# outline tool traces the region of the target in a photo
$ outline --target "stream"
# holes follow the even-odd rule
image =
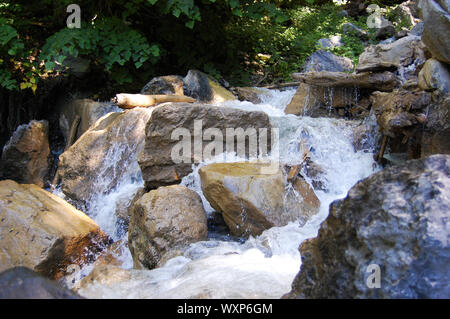
[[[355,183],[379,170],[373,159],[373,149],[366,149],[355,152],[352,142],[354,128],[361,122],[331,118],[313,118],[305,116],[285,115],[284,110],[295,93],[295,89],[281,90],[262,90],[261,97],[263,103],[255,104],[250,102],[228,101],[217,105],[245,110],[259,110],[267,113],[273,126],[279,128],[280,142],[280,160],[282,164],[299,164],[306,146],[308,148],[312,161],[322,169],[322,173],[317,177],[322,187],[314,189],[321,203],[320,212],[311,219],[301,228],[298,223],[293,222],[283,227],[274,227],[265,231],[259,236],[243,240],[211,236],[205,241],[195,243],[186,248],[184,255],[170,259],[162,267],[151,270],[134,270],[131,255],[126,245],[128,235],[123,229],[115,214],[118,201],[129,202],[139,188],[144,186],[136,156],[129,159],[129,164],[122,173],[118,187],[106,194],[100,192],[91,196],[87,213],[107,233],[116,241],[123,239],[123,244],[117,257],[121,262],[121,267],[128,270],[130,276],[125,279],[112,280],[110,284],[99,282],[94,282],[83,286],[77,293],[88,298],[279,298],[290,291],[292,281],[302,265],[298,246],[305,240],[316,236],[321,223],[327,218],[330,202],[345,197],[348,191]],[[215,160],[194,166],[194,171],[183,179],[182,184],[196,191],[202,198],[207,214],[211,214],[213,210],[202,194],[198,168]],[[93,269],[93,265],[87,265],[64,281],[69,286],[73,286]],[[365,122],[376,130],[375,120],[372,115]],[[117,152],[112,152],[104,165],[113,163]],[[227,161],[240,161],[237,157],[227,156]],[[65,197],[60,191],[56,189],[55,194]],[[369,141],[373,148],[375,138],[372,136],[373,141]],[[305,179],[313,186],[313,180]],[[125,146],[117,145],[117,150]]]

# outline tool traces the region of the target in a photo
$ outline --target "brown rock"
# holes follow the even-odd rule
[[[182,249],[191,243],[207,239],[207,223],[206,216],[200,196],[195,192],[183,186],[177,185],[161,187],[142,196],[134,205],[129,226],[129,234],[128,241],[130,250],[133,257],[134,267],[140,269],[144,268],[151,269],[157,267],[161,261],[164,261],[164,255],[169,254],[173,254],[174,251]]]
[[[189,163],[175,163],[172,158],[172,152],[175,146],[180,143],[181,138],[177,135],[172,138],[173,131],[183,128],[187,129],[190,133],[192,144],[194,144],[194,121],[202,121],[203,132],[209,128],[217,128],[222,131],[223,141],[223,151],[227,151],[226,144],[227,128],[237,129],[241,128],[245,131],[249,129],[255,129],[258,135],[260,129],[266,128],[270,137],[271,126],[269,118],[266,113],[257,111],[248,112],[236,109],[197,104],[174,103],[159,106],[155,108],[146,127],[145,147],[139,156],[139,163],[145,183],[147,189],[180,183],[182,178],[192,172],[192,163],[200,162],[194,156],[194,151],[186,159]],[[212,141],[203,141],[202,150]],[[269,150],[271,145],[269,139],[268,144]],[[248,154],[248,145],[245,152]],[[197,138],[202,141],[201,137]]]
[[[302,226],[313,215],[317,213],[320,204],[311,187],[304,181],[298,180],[294,185],[298,195],[291,189],[287,191],[286,177],[280,168],[274,172],[264,172],[263,168],[268,164],[253,162],[240,162],[238,163],[217,163],[204,166],[199,170],[204,195],[214,209],[222,213],[225,221],[229,228],[232,235],[239,236],[259,235],[266,229],[276,226],[284,226],[289,222],[298,220]]]
[[[157,95],[161,94],[168,95],[184,95],[184,91],[183,86],[184,85],[182,77],[177,75],[167,75],[169,76],[154,77],[151,81],[147,83],[141,91],[140,94],[151,95]]]
[[[109,242],[109,237],[99,229],[98,225],[86,215],[69,204],[62,199],[34,185],[22,185],[10,180],[0,181],[0,239],[2,250],[0,250],[0,271],[15,266],[26,266],[48,277],[58,278],[64,275],[68,265],[73,264],[83,265],[95,253],[102,249],[105,244]]]
[[[5,146],[1,157],[0,168],[0,176],[4,179],[12,179],[20,183],[32,183],[37,185],[43,187],[48,173],[49,163],[49,156],[50,152],[48,138],[48,121],[37,121],[33,120],[28,124],[20,125],[13,134],[10,140]]]

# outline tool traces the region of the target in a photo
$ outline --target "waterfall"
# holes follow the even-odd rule
[[[337,199],[345,197],[349,189],[357,182],[378,170],[370,150],[355,152],[352,144],[353,130],[359,123],[342,119],[301,117],[285,114],[284,109],[293,97],[295,89],[281,90],[264,90],[261,96],[262,103],[254,104],[249,102],[231,101],[221,103],[216,105],[247,110],[259,110],[267,113],[273,126],[279,128],[280,136],[280,160],[282,164],[297,164],[301,162],[304,147],[308,147],[312,161],[322,169],[323,173],[318,177],[324,188],[314,189],[321,203],[320,212],[312,218],[302,227],[294,221],[283,227],[274,227],[263,232],[260,236],[252,237],[245,241],[222,240],[212,239],[192,244],[186,249],[183,255],[171,259],[162,267],[151,270],[129,270],[129,278],[110,285],[95,282],[77,291],[83,296],[90,298],[278,298],[290,291],[292,281],[300,269],[301,261],[298,246],[305,240],[316,236],[321,223],[328,215],[328,209],[331,202]],[[115,190],[92,203],[91,210],[96,210],[95,214],[88,212],[101,226],[106,224],[105,220],[114,220],[114,211],[118,200],[132,197],[137,188],[142,185],[142,179],[133,164],[122,181]],[[201,195],[207,214],[213,210],[202,194],[198,169],[207,162],[194,166],[193,172],[182,179],[182,184],[194,190]],[[124,268],[130,268],[131,256],[129,252],[121,256]],[[121,238],[126,242],[127,234],[109,230],[117,240]],[[240,161],[237,157],[227,157],[227,161]],[[87,274],[91,270],[87,268],[83,273]],[[313,181],[307,178],[308,182],[313,185]],[[208,163],[216,160],[211,158]]]

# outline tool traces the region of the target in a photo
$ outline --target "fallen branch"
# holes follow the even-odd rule
[[[272,84],[270,85],[260,86],[258,87],[270,89],[275,89],[287,87],[299,86],[302,82],[285,82],[287,83]]]
[[[111,100],[115,103],[121,108],[126,109],[131,109],[137,107],[147,107],[152,106],[159,103],[170,102],[185,102],[192,103],[197,100],[187,96],[175,95],[151,95],[133,94],[119,93]]]

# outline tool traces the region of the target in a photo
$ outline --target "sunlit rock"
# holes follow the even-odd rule
[[[232,93],[223,87],[216,81],[212,78],[204,73],[196,70],[189,70],[189,71],[185,78],[183,79],[185,88],[185,94],[194,98],[202,102],[211,103],[223,102],[229,100],[235,100],[236,98]]]
[[[157,267],[160,262],[164,260],[164,255],[169,254],[174,257],[173,251],[181,250],[186,246],[191,243],[207,239],[207,223],[206,216],[200,196],[195,192],[183,186],[177,185],[172,186],[161,187],[143,195],[133,206],[129,227],[128,241],[130,250],[133,257],[134,267],[139,269],[144,268],[151,269]]]
[[[199,171],[201,179],[203,193],[213,208],[222,213],[225,221],[233,235],[240,236],[259,235],[266,229],[276,226],[283,226],[290,222],[298,220],[300,224],[304,224],[311,216],[317,213],[320,203],[309,184],[303,180],[297,179],[293,187],[289,188],[286,177],[278,167],[273,171],[267,169],[267,164],[259,163],[239,162],[241,163],[216,163],[202,167]]]
[[[0,251],[0,271],[15,266],[26,266],[48,277],[58,278],[65,274],[68,265],[75,264],[81,265],[92,258],[95,253],[102,249],[103,245],[109,242],[109,238],[92,219],[62,199],[34,185],[25,184],[21,185],[11,180],[0,181],[0,241],[2,249]]]

